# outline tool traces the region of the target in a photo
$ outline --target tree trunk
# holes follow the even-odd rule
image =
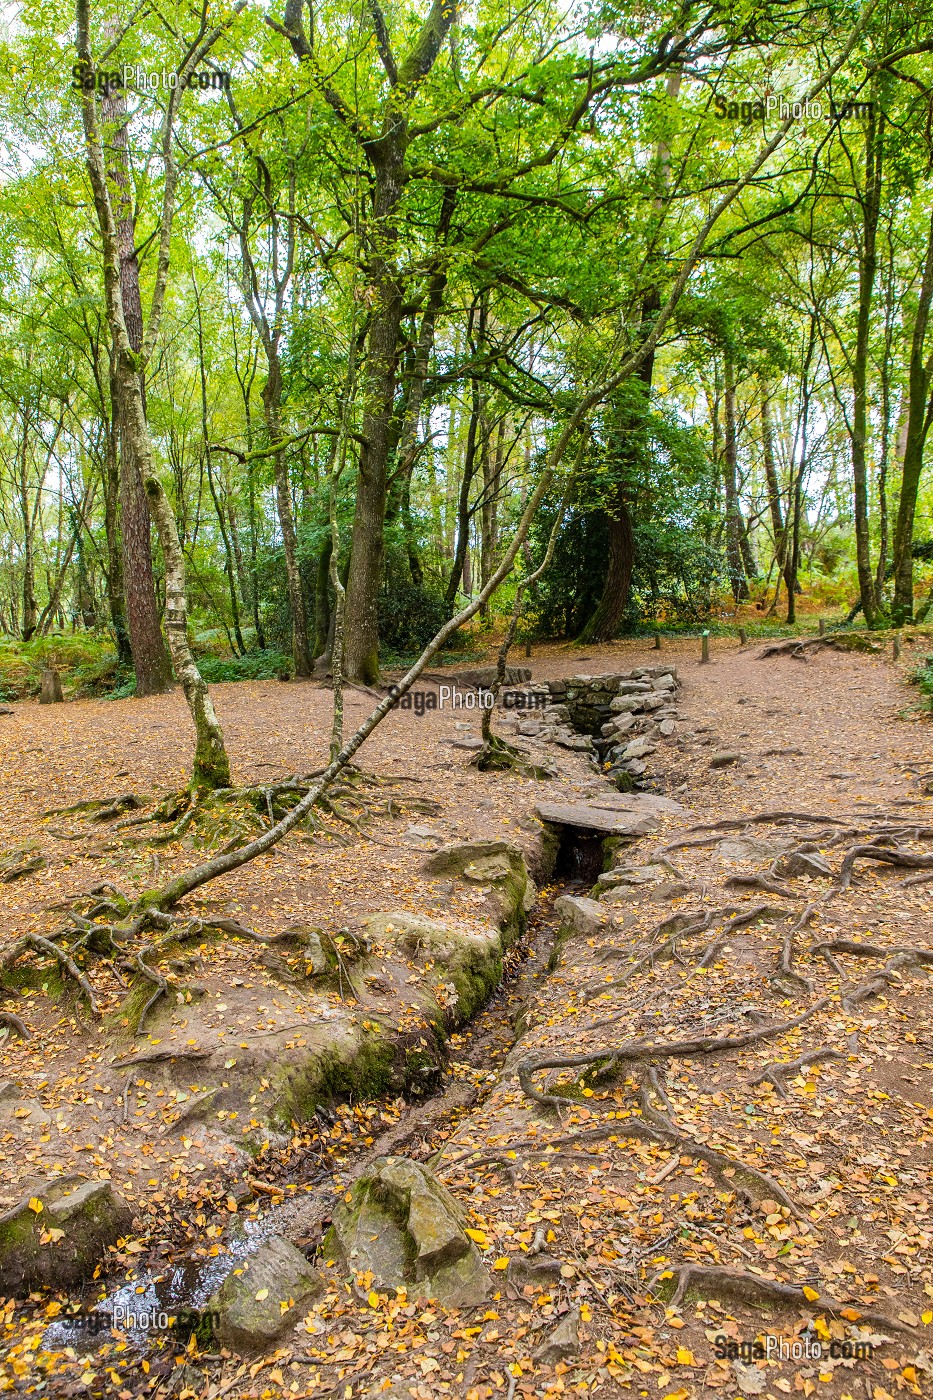
[[[774,603],[776,608],[781,576],[787,585],[789,598],[792,605],[794,589],[793,572],[788,560],[787,537],[781,502],[781,493],[777,472],[774,450],[774,434],[771,416],[770,387],[762,377],[761,389],[762,455],[768,491],[768,501],[774,541],[774,555],[779,577]]]
[[[867,386],[870,322],[876,267],[876,242],[880,203],[881,175],[881,146],[880,135],[883,116],[876,118],[874,103],[870,109],[865,141],[865,186],[862,202],[863,227],[859,263],[859,284],[856,341],[852,372],[853,388],[853,416],[851,436],[856,551],[860,598],[867,626],[874,627],[877,621],[877,605],[870,553],[867,456]]]
[[[139,461],[132,454],[133,433],[124,431],[127,415],[132,412],[129,404],[118,397],[115,405],[120,445],[120,501],[125,613],[139,696],[167,691],[172,685],[171,665],[162,635],[152,567],[150,519]],[[101,98],[102,119],[108,125],[107,178],[113,193],[113,211],[119,254],[119,287],[126,330],[132,350],[138,354],[143,346],[143,319],[136,248],[136,233],[127,145],[128,120],[124,88],[107,88]],[[140,374],[141,406],[145,414],[145,378]]]
[[[347,680],[372,685],[380,679],[378,648],[378,600],[383,558],[383,528],[386,504],[388,460],[392,444],[392,426],[396,373],[396,355],[402,308],[402,287],[392,256],[397,235],[392,221],[403,187],[404,140],[388,133],[373,152],[375,173],[374,238],[376,249],[368,276],[377,302],[369,329],[362,437],[345,613],[345,672]]]
[[[285,450],[278,450],[272,457],[278,515],[282,536],[288,592],[292,623],[292,645],[296,679],[307,679],[313,674],[313,661],[308,638],[307,617],[298,554],[298,547],[291,496],[291,487]],[[269,374],[262,391],[268,433],[272,442],[282,441],[283,431],[279,416],[281,397],[281,375],[277,354],[269,363]]]
[[[613,506],[607,514],[608,532],[608,564],[605,582],[599,604],[580,634],[579,640],[585,642],[607,642],[613,640],[618,634],[629,598],[634,559],[634,541],[631,517],[626,497],[627,491],[625,483],[620,483]]]
[[[171,505],[158,479],[148,473],[146,481],[146,491],[157,526],[165,562],[166,607],[165,611],[166,627],[175,672],[182,686],[195,727],[196,743],[191,785],[193,791],[230,787],[230,768],[221,727],[213,707],[209,692],[192,655],[187,634],[187,611],[184,561]]]
[[[120,474],[115,399],[111,385],[111,421],[106,427],[106,443],[104,469],[104,521],[107,557],[106,587],[109,612],[120,665],[132,665],[132,653],[127,625],[123,579],[123,552],[119,515],[119,480]]]
[[[64,698],[59,673],[54,667],[44,667],[41,673],[39,704],[63,703]]]
[[[464,591],[470,593],[471,589],[466,580],[471,515],[469,507],[469,495],[476,464],[476,443],[482,408],[482,397],[477,380],[471,379],[472,401],[458,502],[455,551],[453,564],[445,593],[445,601],[449,607],[453,608],[460,585],[464,580]]]
[[[331,626],[330,589],[330,561],[333,542],[329,534],[324,543],[317,561],[315,587],[315,635],[314,648],[316,668],[325,667],[330,665],[329,642]]]
[[[726,558],[731,590],[736,603],[749,596],[742,545],[744,527],[739,504],[737,484],[737,439],[734,364],[727,351],[725,358],[725,396],[724,482],[726,505]]]
[[[910,621],[913,614],[913,565],[912,554],[914,522],[925,444],[931,417],[929,395],[933,357],[925,358],[925,341],[933,292],[933,216],[931,216],[919,298],[911,340],[908,386],[907,422],[899,505],[895,533],[893,555],[895,587],[891,619],[898,625]]]

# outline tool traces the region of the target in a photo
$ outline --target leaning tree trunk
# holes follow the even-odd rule
[[[230,787],[230,769],[222,732],[208,690],[191,651],[187,634],[187,611],[184,561],[172,507],[158,479],[151,474],[146,477],[146,492],[159,535],[165,561],[166,608],[165,612],[166,628],[174,669],[183,689],[196,730],[196,745],[191,784],[192,791]]]
[[[124,426],[131,409],[128,403],[118,397],[115,405],[120,445],[119,493],[125,614],[139,696],[164,692],[172,686],[171,668],[161,630],[151,556],[151,524],[140,463],[131,450],[135,435]],[[136,232],[127,147],[128,119],[124,89],[105,89],[101,99],[102,116],[108,128],[107,177],[113,192],[113,211],[119,255],[119,289],[126,332],[133,352],[139,355],[143,345],[143,320],[136,241]],[[140,374],[143,409],[145,413],[145,385]]]

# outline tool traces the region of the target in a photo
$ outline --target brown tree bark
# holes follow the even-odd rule
[[[115,402],[120,449],[119,494],[122,573],[127,628],[139,696],[164,692],[172,686],[171,666],[161,630],[152,566],[151,525],[139,461],[133,454],[134,435],[124,429],[132,408],[123,396]],[[128,155],[128,119],[124,89],[107,87],[101,98],[101,114],[106,144],[104,148],[119,252],[119,289],[126,331],[132,351],[138,356],[142,351],[144,330],[136,242],[135,214]],[[139,371],[141,402],[145,413],[145,372]]]
[[[158,511],[165,557],[174,652],[196,733],[197,745],[194,768],[198,786],[228,785],[229,774],[221,731],[212,710],[207,690],[188,647],[185,627],[184,572],[174,517],[153,470],[151,441],[144,407],[142,370],[153,350],[159,330],[168,280],[177,169],[174,156],[174,119],[188,76],[247,2],[238,0],[228,18],[209,31],[203,14],[200,34],[187,51],[166,107],[161,133],[164,181],[160,214],[159,249],[151,313],[141,352],[134,351],[126,325],[121,282],[121,247],[99,121],[95,89],[83,87],[81,102],[86,158],[101,240],[106,317],[113,344],[112,381],[115,402],[121,406],[121,434]],[[88,0],[77,0],[77,53],[81,64],[93,72]]]
[[[372,171],[372,215],[367,232],[366,277],[372,300],[367,346],[362,439],[346,599],[344,668],[348,680],[369,685],[379,680],[378,627],[378,598],[383,562],[383,536],[390,456],[396,443],[393,425],[399,335],[404,291],[395,258],[398,208],[406,181],[405,162],[409,141],[408,107],[432,67],[457,13],[455,0],[433,0],[413,46],[401,62],[395,60],[378,0],[371,0],[372,26],[390,87],[377,136],[361,137],[355,119],[336,91],[326,88],[326,97],[332,108],[358,138]],[[303,0],[286,0],[282,31],[300,61],[314,61],[313,39],[303,29]]]
[[[148,472],[146,480],[146,491],[158,529],[166,570],[166,628],[175,672],[181,684],[195,725],[196,744],[191,783],[192,790],[210,790],[231,786],[230,768],[221,727],[214,710],[209,692],[194,659],[187,637],[187,610],[184,560],[171,505],[158,479]]]
[[[862,216],[862,239],[859,254],[859,280],[856,342],[852,365],[853,409],[851,436],[856,553],[860,598],[867,626],[876,626],[878,610],[870,553],[870,528],[868,494],[867,447],[867,388],[870,321],[877,261],[876,247],[882,176],[881,136],[883,127],[883,114],[876,116],[874,102],[870,108],[865,140],[865,180],[861,198]]]
[[[619,482],[613,503],[607,513],[608,537],[608,560],[606,576],[600,601],[578,639],[585,642],[605,642],[615,638],[621,625],[630,592],[634,560],[634,538],[626,483]]]
[[[933,295],[933,214],[931,217],[918,302],[911,339],[908,379],[907,419],[899,504],[893,548],[895,587],[891,619],[898,625],[911,620],[913,615],[913,562],[912,553],[915,515],[926,440],[933,415],[933,396],[929,393],[933,373],[933,353],[926,355],[926,338]]]
[[[738,496],[737,479],[737,434],[735,388],[735,370],[731,355],[727,352],[725,356],[725,387],[724,396],[725,418],[725,434],[723,459],[726,512],[726,560],[731,590],[736,603],[749,597],[749,592],[742,546],[742,536],[744,528]]]
[[[105,428],[106,437],[103,473],[105,535],[107,551],[106,585],[108,606],[120,663],[124,665],[132,665],[132,651],[128,629],[123,582],[123,550],[120,525],[119,498],[120,469],[118,419],[114,388],[111,375],[110,418]]]

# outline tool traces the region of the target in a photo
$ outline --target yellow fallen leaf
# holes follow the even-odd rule
[[[692,1351],[684,1347],[678,1347],[676,1354],[677,1363],[681,1365],[692,1366],[696,1366],[697,1363]]]
[[[375,1309],[379,1307],[379,1301],[378,1294],[374,1291],[370,1291],[368,1295],[368,1301],[370,1306]]]
[[[805,1285],[802,1290],[804,1295],[807,1300],[812,1302],[818,1300],[819,1296],[819,1292],[811,1287]]]
[[[508,1268],[509,1260],[507,1257],[498,1257],[492,1265],[493,1270],[504,1270]]]
[[[933,1321],[933,1311],[926,1311],[921,1315],[923,1324],[930,1325]]]
[[[268,1297],[269,1293],[269,1288],[263,1288],[258,1290],[255,1296],[257,1301],[262,1301]]]
[[[41,1233],[40,1238],[40,1243],[45,1244],[56,1243],[65,1237],[65,1230],[58,1228],[51,1228]]]
[[[28,1201],[28,1208],[38,1215],[44,1210],[43,1203],[38,1198],[34,1197]]]
[[[482,1245],[486,1245],[486,1236],[484,1231],[467,1227],[465,1232],[470,1239],[476,1243]]]

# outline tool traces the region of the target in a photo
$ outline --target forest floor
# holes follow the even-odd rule
[[[613,905],[597,934],[563,942],[547,976],[548,889],[507,984],[473,1031],[454,1039],[451,1078],[472,1088],[458,1111],[409,1133],[406,1151],[432,1163],[465,1208],[498,1282],[491,1305],[474,1316],[335,1284],[278,1351],[253,1363],[155,1338],[141,1359],[125,1342],[102,1351],[57,1350],[43,1331],[64,1300],[7,1303],[7,1349],[0,1386],[16,1393],[208,1396],[507,1395],[808,1396],[879,1400],[933,1386],[933,988],[921,956],[889,962],[898,949],[933,950],[933,898],[909,871],[862,857],[839,889],[844,853],[873,842],[929,854],[930,721],[904,677],[914,658],[820,652],[803,662],[713,640],[711,665],[700,666],[697,641],[665,644],[661,657],[639,644],[535,650],[534,680],[676,661],[682,684],[678,730],[662,753],[663,791],[687,810],[667,814],[630,854],[643,868],[673,862],[677,888],[659,901],[650,881]],[[135,1211],[134,1232],[110,1256],[100,1288],[114,1287],[186,1255],[203,1260],[222,1255],[236,1215],[294,1207],[325,1178],[342,1190],[359,1159],[413,1112],[399,1101],[353,1105],[246,1158],[229,1125],[184,1112],[204,1087],[198,1073],[205,1045],[235,1061],[262,1038],[285,1054],[307,1034],[308,996],[259,945],[227,938],[198,952],[196,998],[164,1006],[138,1037],[124,1014],[127,990],[111,963],[94,965],[99,1020],[70,995],[24,983],[3,1005],[25,1021],[31,1037],[4,1043],[0,1099],[0,1211],[14,1203],[35,1176],[74,1171],[111,1178]],[[559,774],[549,782],[475,770],[460,744],[477,733],[478,717],[448,710],[393,713],[361,751],[361,767],[437,805],[431,816],[406,811],[338,840],[290,840],[186,903],[190,912],[223,913],[269,935],[303,920],[338,935],[378,911],[398,909],[469,925],[483,914],[481,895],[424,880],[424,825],[443,841],[502,836],[535,855],[538,801],[579,801],[609,788],[580,753],[547,748]],[[183,785],[190,756],[189,726],[180,694],[141,701],[20,704],[0,721],[0,824],[5,848],[41,854],[49,864],[1,889],[0,952],[24,931],[50,932],[71,902],[102,881],[142,890],[197,858],[185,837],[170,846],[129,845],[82,815],[42,815],[80,801],[132,791],[143,800]],[[238,781],[258,783],[315,766],[327,746],[330,694],[316,687],[260,682],[212,687]],[[591,1054],[624,1048],[626,1072],[563,1082],[564,1107],[533,1101],[517,1079],[521,1061]],[[127,1074],[124,1061],[191,1046],[191,1083],[169,1089],[153,1073]],[[556,1269],[537,1280],[516,1265],[538,1242]],[[771,865],[808,842],[830,871],[799,861],[774,875]],[[799,1355],[761,1358],[751,1344],[768,1333]],[[812,1051],[830,1053],[760,1082],[764,1070]],[[371,708],[368,694],[348,694],[348,728]],[[794,964],[777,985],[771,980],[792,931]],[[563,1323],[577,1331],[565,1354],[546,1340]],[[724,768],[709,765],[719,749],[742,756]],[[254,1201],[232,1191],[249,1178]],[[751,822],[779,811],[798,817]]]

